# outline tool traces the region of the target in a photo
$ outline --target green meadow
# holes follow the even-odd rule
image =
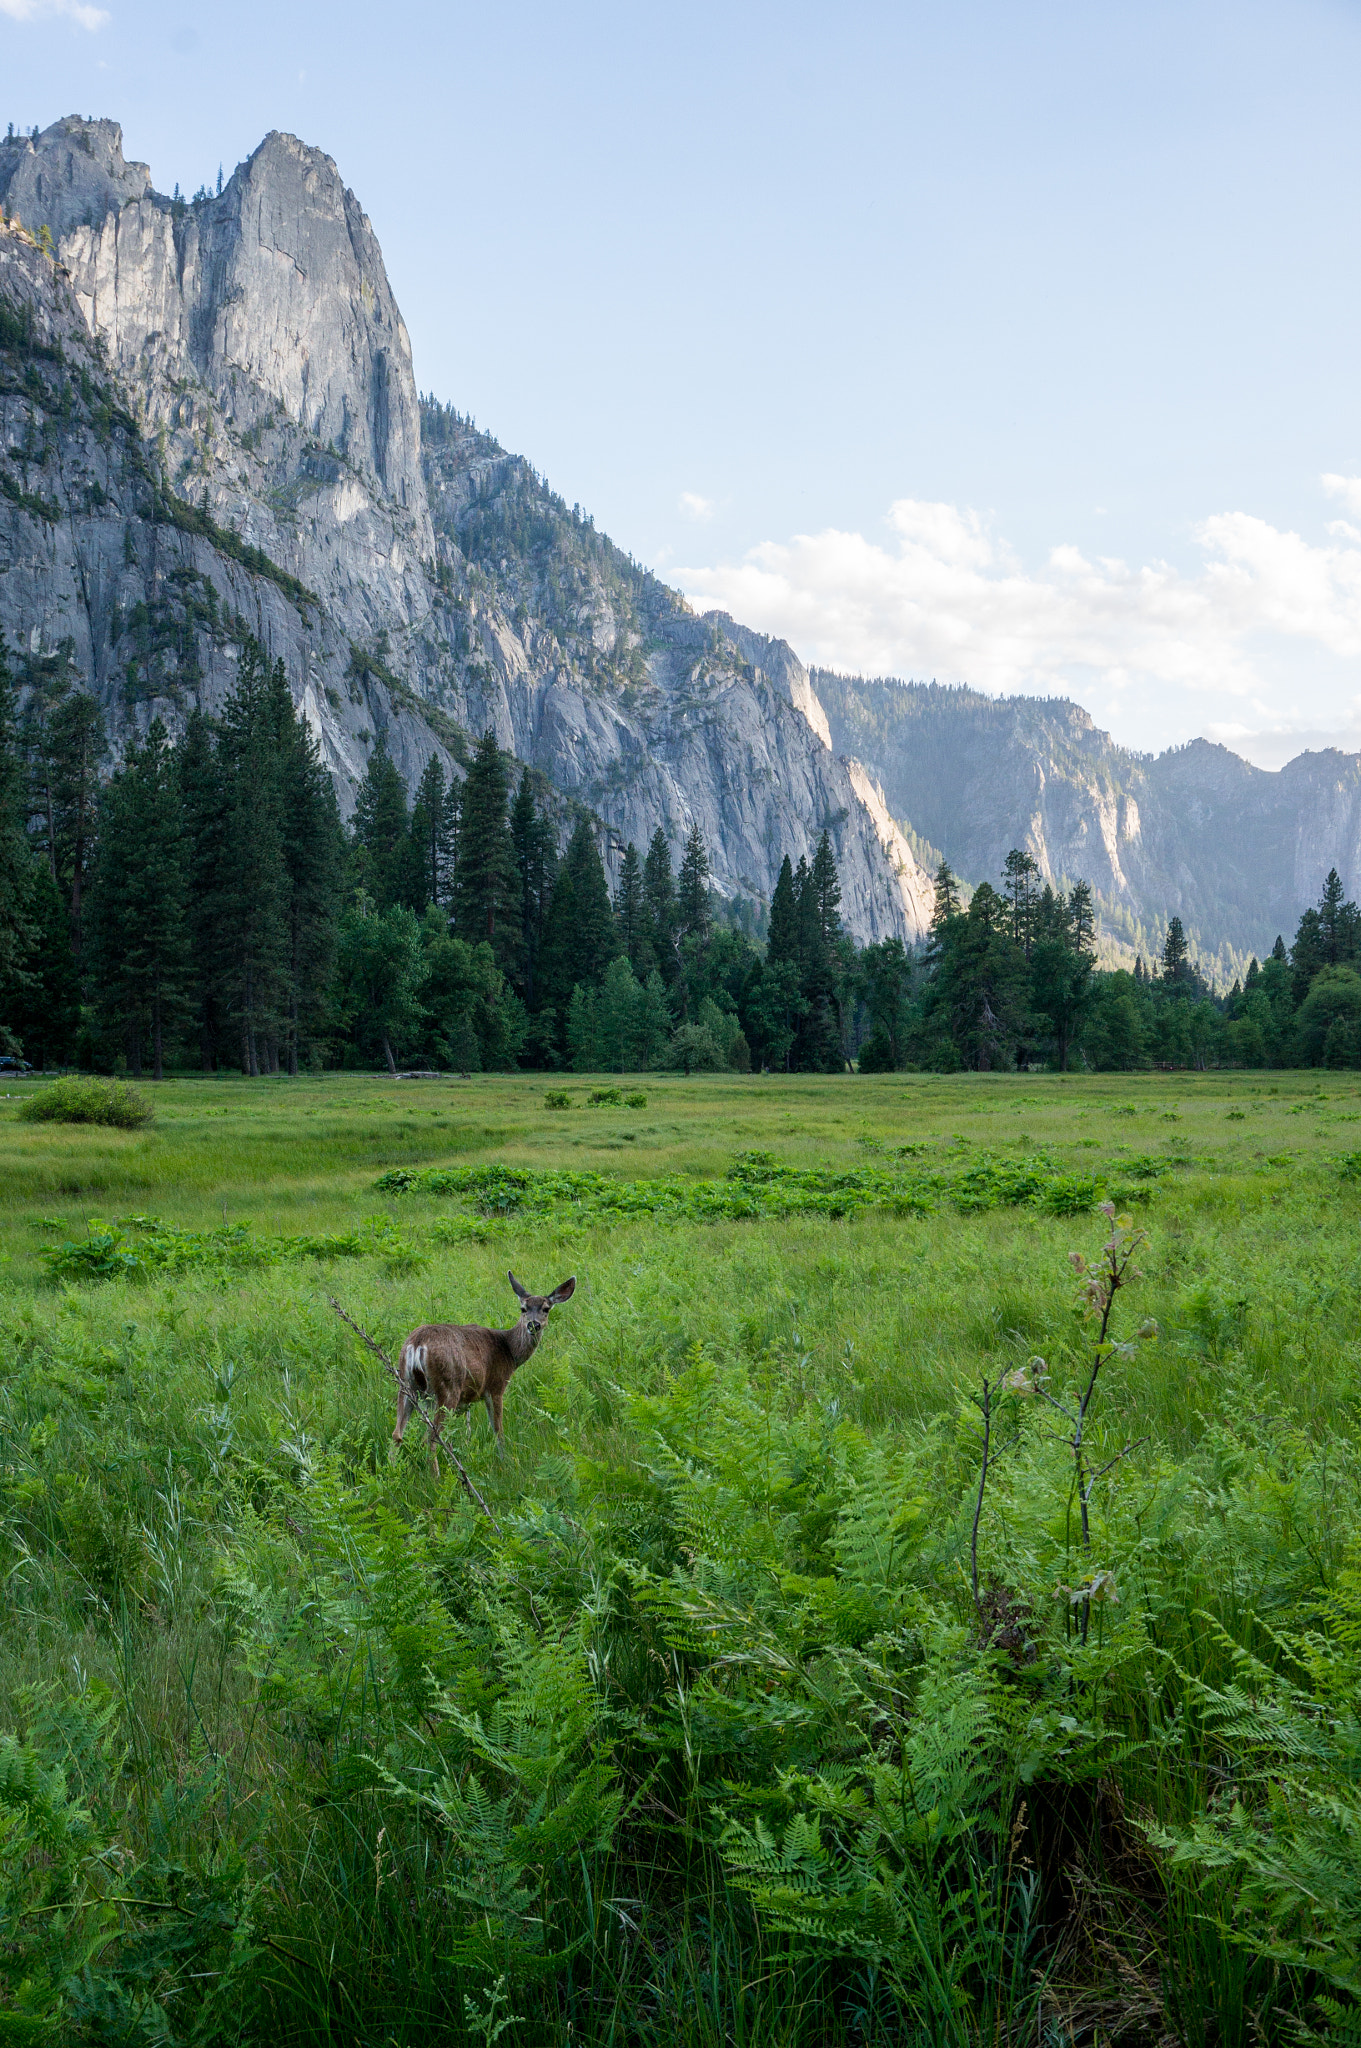
[[[552,1078],[570,1107],[546,1108],[542,1075],[164,1082],[141,1131],[21,1121],[26,1080],[0,1099],[0,2041],[395,2043],[1353,2041],[1361,2021],[1360,1081],[1348,1074],[1223,1074]],[[392,1460],[393,1385],[330,1305],[332,1295],[390,1355],[421,1321],[513,1321],[508,1267],[532,1290],[578,1281],[507,1392],[502,1455],[481,1411],[444,1431],[465,1470],[431,1475],[417,1424]],[[1101,1341],[1103,1258],[1122,1275]]]

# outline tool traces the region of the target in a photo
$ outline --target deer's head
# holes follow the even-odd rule
[[[531,1295],[518,1281],[512,1272],[507,1275],[511,1285],[521,1304],[520,1322],[532,1346],[539,1341],[553,1307],[569,1299],[575,1290],[575,1277],[568,1278],[550,1293],[543,1296]]]

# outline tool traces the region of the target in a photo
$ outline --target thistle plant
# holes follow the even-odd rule
[[[1110,1234],[1094,1262],[1075,1250],[1069,1257],[1080,1284],[1078,1297],[1088,1321],[1096,1324],[1096,1337],[1086,1378],[1075,1400],[1064,1400],[1049,1390],[1047,1363],[1038,1356],[1009,1376],[1003,1385],[1019,1396],[1037,1395],[1061,1416],[1066,1426],[1058,1438],[1068,1446],[1073,1462],[1073,1489],[1079,1506],[1081,1546],[1088,1573],[1078,1588],[1059,1588],[1080,1611],[1080,1640],[1087,1643],[1092,1604],[1098,1601],[1118,1604],[1113,1572],[1089,1568],[1092,1548],[1090,1510],[1095,1485],[1147,1439],[1131,1440],[1101,1466],[1092,1466],[1089,1427],[1093,1400],[1103,1366],[1111,1356],[1133,1357],[1135,1344],[1115,1340],[1111,1331],[1117,1293],[1143,1277],[1133,1260],[1147,1240],[1146,1233],[1134,1226],[1128,1216],[1117,1216],[1113,1202],[1099,1205],[1110,1224]],[[1141,1340],[1157,1336],[1157,1324],[1147,1319],[1135,1333]]]

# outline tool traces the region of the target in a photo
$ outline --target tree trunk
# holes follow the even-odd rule
[[[395,1079],[396,1071],[395,1062],[387,1031],[384,1030],[382,1036],[383,1047],[390,1075]]]

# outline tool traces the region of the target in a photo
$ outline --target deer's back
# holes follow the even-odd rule
[[[403,1347],[403,1360],[420,1347],[425,1351],[424,1369],[430,1393],[441,1406],[458,1407],[481,1398],[502,1340],[501,1335],[481,1326],[422,1325],[410,1333]]]

